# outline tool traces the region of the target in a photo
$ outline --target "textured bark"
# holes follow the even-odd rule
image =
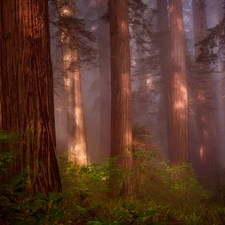
[[[171,53],[172,67],[171,90],[171,125],[170,132],[171,138],[170,143],[170,150],[169,154],[171,162],[177,164],[188,161],[188,103],[187,88],[186,69],[185,46],[184,30],[183,26],[182,5],[182,0],[169,0],[170,29],[171,37]]]
[[[81,83],[81,78],[79,60],[79,53],[77,48],[72,43],[69,33],[68,29],[65,27],[61,35],[62,49],[64,72],[64,81],[66,97],[67,109],[67,113],[68,139],[68,143],[69,161],[76,163],[79,165],[86,165],[88,161],[86,140],[86,136],[84,116],[82,96]],[[75,6],[73,1],[69,0],[64,3],[62,8],[60,6],[60,12],[62,17],[75,18]]]
[[[128,175],[132,165],[132,159],[131,155],[132,149],[132,123],[131,100],[131,87],[130,64],[130,47],[129,40],[128,17],[128,9],[127,0],[109,0],[110,33],[111,61],[111,152],[110,157],[118,157],[114,165],[116,169],[121,169],[125,178],[123,182],[121,196],[127,196],[132,195],[132,187],[131,176]],[[115,174],[111,176],[109,189],[111,197],[115,197],[117,193],[120,184],[118,182],[121,176]]]
[[[8,133],[14,132],[20,134],[20,143],[15,146],[13,150],[17,152],[15,162],[11,164],[9,175],[11,177],[24,170],[28,170],[28,184],[27,189],[30,194],[34,194],[38,192],[48,193],[53,191],[57,192],[61,192],[61,186],[58,168],[55,153],[54,107],[53,102],[53,78],[50,55],[50,42],[48,22],[48,1],[34,0],[9,0],[7,1],[2,1],[0,5],[0,94],[0,116],[0,129]]]
[[[109,63],[110,59],[109,54],[109,25],[105,21],[100,18],[106,13],[107,3],[105,0],[98,0],[98,6],[97,10],[98,16],[98,38],[99,42],[98,46],[99,54],[99,71],[100,93],[100,143],[99,147],[101,152],[102,152],[107,156],[109,156],[110,148],[110,88],[109,67]]]
[[[197,99],[198,115],[198,119],[200,146],[199,153],[200,165],[199,163],[200,171],[200,175],[204,177],[209,181],[212,179],[213,173],[214,168],[215,169],[217,150],[217,134],[216,130],[213,106],[212,83],[210,73],[210,66],[202,63],[197,63],[196,79],[197,83]],[[200,4],[205,2],[203,1],[197,0],[193,0],[192,4],[193,10],[193,18],[194,28],[195,44],[206,35],[207,29],[207,24],[206,17],[205,6]],[[195,46],[195,55],[198,56],[199,52],[199,47]]]

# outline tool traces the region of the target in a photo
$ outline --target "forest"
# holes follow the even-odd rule
[[[225,225],[225,14],[225,0],[15,0],[1,0],[0,5],[0,224],[5,225],[117,225]]]

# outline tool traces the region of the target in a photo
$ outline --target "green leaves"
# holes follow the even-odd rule
[[[134,211],[136,208],[137,207],[133,204],[129,204],[124,202],[122,205],[123,208],[127,210],[132,214],[133,211],[134,213]]]
[[[120,210],[121,211],[116,211],[117,218],[118,224],[135,224],[139,225],[144,224],[153,224],[152,221],[153,216],[157,213],[157,210],[145,210],[147,211],[138,210],[135,204],[129,204],[125,202],[122,203],[122,209],[123,207],[124,211]]]
[[[20,174],[14,177],[10,185],[12,189],[12,192],[17,195],[20,196],[24,195],[24,197],[27,193],[26,194],[26,189],[25,189],[27,185],[27,181],[25,180],[24,175],[23,173]]]
[[[1,153],[0,156],[0,173],[3,172],[4,172],[8,170],[7,165],[14,159],[14,155],[13,157],[12,153],[8,152],[3,152],[5,153]],[[2,139],[1,134],[0,132],[0,144],[2,143]],[[0,176],[1,178],[1,174]]]
[[[51,192],[48,196],[43,194],[44,193],[39,193],[34,196],[29,196],[26,190],[27,182],[25,178],[25,173],[21,173],[13,178],[8,188],[2,188],[2,192],[0,196],[2,201],[0,204],[0,208],[4,208],[4,212],[6,213],[11,224],[19,225],[20,224],[28,224],[32,225],[39,224],[54,224],[54,222],[64,217],[64,214],[60,212],[59,204],[67,193],[61,195]],[[0,209],[0,211],[0,217],[2,213]]]

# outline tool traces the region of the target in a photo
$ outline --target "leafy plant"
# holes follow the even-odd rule
[[[111,225],[115,224],[122,225],[126,225],[130,224],[139,225],[143,224],[150,225],[155,225],[166,224],[162,222],[153,222],[152,220],[153,216],[157,213],[157,210],[149,210],[141,211],[143,210],[138,210],[135,204],[129,204],[125,202],[122,203],[122,209],[124,210],[115,210],[115,217],[113,222],[108,222],[90,221],[86,224],[89,225]]]
[[[14,156],[9,152],[5,152],[1,154],[0,155],[0,177],[1,179],[1,174],[7,171],[8,170],[8,166],[10,163],[14,158]]]
[[[9,186],[0,186],[1,190],[0,201],[1,199],[0,208],[0,218],[6,222],[12,224],[20,225],[33,224],[53,224],[65,215],[60,211],[59,204],[64,197],[67,193],[62,194],[64,195],[58,195],[55,193],[50,193],[46,195],[39,193],[34,196],[28,195],[26,190],[27,182],[25,178],[25,173],[22,173],[17,176],[13,178]]]

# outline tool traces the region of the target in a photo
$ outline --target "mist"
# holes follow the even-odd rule
[[[165,30],[163,34],[159,29],[159,13],[157,7],[157,1],[143,1],[146,5],[144,12],[141,16],[130,13],[129,23],[130,35],[130,39],[132,90],[132,121],[133,127],[144,127],[149,134],[148,143],[150,147],[152,143],[157,145],[158,150],[166,160],[170,160],[169,156],[168,137],[168,121],[165,96],[166,96],[164,85],[165,81],[165,70],[162,69],[162,54],[171,55],[170,49],[162,49],[163,44],[159,42],[162,35],[168,36],[169,30]],[[108,158],[110,155],[110,115],[111,107],[110,100],[111,96],[110,89],[110,44],[109,23],[107,20],[107,6],[106,2],[84,1],[76,1],[76,18],[83,21],[86,29],[90,31],[92,36],[92,40],[85,37],[81,30],[77,30],[78,38],[83,40],[85,44],[89,46],[94,53],[85,52],[80,54],[80,60],[79,64],[81,76],[81,85],[86,137],[87,147],[87,151],[90,162],[96,162],[101,154]],[[194,30],[192,5],[192,1],[185,0],[183,3],[183,19],[185,38],[186,57],[189,104],[188,109],[189,154],[188,161],[193,167],[197,174],[200,175],[201,148],[200,137],[199,133],[201,129],[198,124],[197,89],[193,89],[196,84],[196,67],[197,69],[195,50],[196,40],[194,37]],[[61,45],[59,36],[55,35],[60,32],[57,27],[51,26],[52,42],[52,60],[54,76],[54,82],[55,122],[57,142],[57,154],[60,155],[68,151],[68,136],[67,101],[65,93],[65,88]],[[213,114],[216,130],[216,145],[209,150],[216,152],[216,157],[213,170],[217,171],[220,168],[224,168],[225,164],[225,152],[224,148],[225,144],[224,132],[225,124],[224,118],[225,109],[224,62],[222,52],[219,57],[209,64],[211,71],[207,73],[212,83],[211,97],[212,105],[209,111]],[[207,1],[206,8],[206,29],[214,28],[223,18],[224,14],[224,10],[221,6],[223,1]],[[217,53],[219,50],[219,46],[215,46],[209,50]],[[169,66],[171,62],[167,61],[163,64]],[[82,50],[82,46],[78,43],[78,49]],[[207,153],[209,161],[211,153]],[[148,25],[143,28],[143,24]]]

